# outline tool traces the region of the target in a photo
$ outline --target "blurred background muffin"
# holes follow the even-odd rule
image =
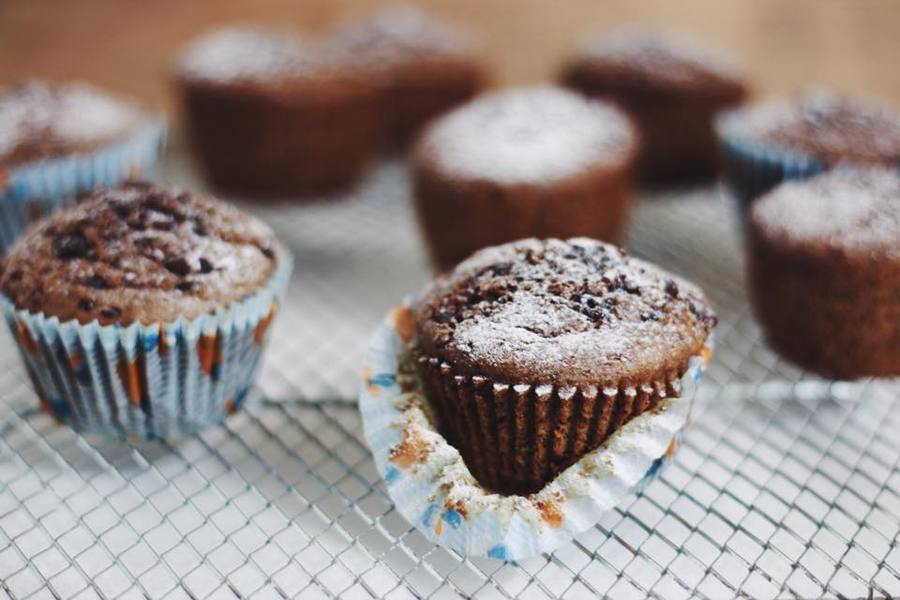
[[[784,179],[804,178],[841,163],[869,165],[887,165],[900,163],[900,112],[881,101],[822,90],[815,90],[787,99],[769,101],[726,113],[719,118],[718,127],[725,159],[725,177],[737,197],[745,204],[767,191]]]
[[[751,209],[747,232],[750,293],[755,313],[769,341],[776,350],[803,367],[829,377],[848,378],[900,375],[900,173],[893,169],[873,168],[840,168],[805,181],[786,182],[758,200]]]
[[[186,129],[194,150],[212,184],[223,191],[253,196],[301,196],[334,191],[356,182],[368,164],[378,139],[377,85],[325,47],[288,30],[243,26],[213,30],[190,44],[180,57],[175,72],[176,85],[183,104]]]
[[[128,178],[151,175],[161,152],[165,129],[163,118],[151,113],[131,100],[114,96],[85,83],[61,82],[29,79],[0,89],[0,249],[7,247],[38,217],[53,212],[73,196],[86,191],[99,184],[115,184]]]
[[[564,85],[591,97],[605,98],[616,103],[632,117],[639,129],[642,141],[638,162],[638,176],[647,183],[687,182],[712,179],[718,173],[718,155],[712,123],[717,112],[740,103],[747,96],[747,88],[738,69],[722,56],[722,52],[706,48],[688,37],[633,29],[624,29],[606,35],[602,34],[586,39],[561,70],[560,80]]]
[[[551,86],[537,86],[499,91],[482,96],[438,119],[421,136],[414,151],[413,170],[415,205],[434,263],[440,269],[447,269],[480,248],[528,237],[560,237],[589,236],[617,243],[622,237],[631,199],[632,166],[638,146],[638,139],[628,119],[612,105],[584,98],[572,92]]]
[[[405,147],[430,119],[469,99],[484,87],[488,79],[487,70],[480,59],[475,34],[461,26],[408,5],[384,9],[368,17],[347,22],[333,32],[333,43],[339,48],[359,60],[372,78],[378,80],[382,95],[382,116],[385,140],[388,147],[400,148]]]

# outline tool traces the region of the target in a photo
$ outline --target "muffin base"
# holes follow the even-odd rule
[[[900,303],[897,299],[897,284],[900,280],[900,262],[886,260],[879,264],[859,264],[837,255],[806,256],[789,248],[782,249],[768,242],[751,224],[748,228],[748,270],[751,300],[755,315],[768,341],[776,351],[803,368],[827,377],[849,379],[867,376],[900,376]]]
[[[62,323],[56,318],[15,308],[7,298],[0,295],[0,304],[39,398],[41,408],[77,431],[121,438],[150,440],[183,436],[213,425],[240,408],[252,383],[272,321],[293,266],[289,255],[283,251],[280,264],[268,282],[254,294],[212,314],[165,323],[100,326],[96,320],[85,325],[73,320]]]
[[[599,446],[633,417],[656,408],[663,399],[679,395],[681,374],[687,369],[686,363],[681,371],[664,374],[657,380],[640,385],[623,385],[559,386],[527,382],[500,382],[484,376],[460,374],[452,365],[435,357],[415,353],[417,369],[425,395],[434,411],[439,431],[462,455],[473,476],[486,488],[499,493],[524,495],[537,492],[556,476],[588,452]]]
[[[541,185],[521,184],[501,184],[489,181],[463,180],[448,178],[435,170],[428,161],[417,160],[414,177],[416,211],[434,264],[440,270],[447,270],[479,249],[528,237],[564,239],[585,236],[615,243],[621,242],[627,220],[632,193],[631,172],[631,156],[622,162],[603,168],[596,168],[570,178]]]

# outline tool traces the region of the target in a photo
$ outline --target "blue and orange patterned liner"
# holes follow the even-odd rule
[[[161,116],[150,120],[125,139],[108,144],[94,152],[52,158],[27,163],[5,171],[0,166],[0,251],[9,248],[19,236],[23,234],[32,222],[59,209],[79,194],[99,185],[114,185],[133,178],[148,178],[153,175],[165,144],[166,132],[165,121]]]
[[[723,178],[738,200],[742,211],[746,213],[753,201],[786,180],[801,179],[812,177],[826,168],[823,162],[809,154],[750,139],[741,135],[729,124],[729,120],[739,118],[740,114],[728,112],[719,117],[716,122],[716,131],[722,159]]]
[[[223,421],[228,415],[240,409],[254,378],[266,342],[292,270],[292,258],[286,250],[279,252],[280,265],[263,287],[253,294],[211,314],[165,323],[118,325],[83,324],[15,308],[5,296],[0,295],[0,304],[39,399],[41,409],[78,431],[120,438],[151,440],[185,436]]]
[[[683,431],[690,422],[698,381],[711,356],[713,340],[710,336],[701,354],[690,358],[687,370],[678,382],[679,396],[666,399],[659,408],[634,417],[613,434],[601,446],[589,452],[536,493],[525,496],[496,494],[482,487],[470,473],[458,451],[438,432],[415,374],[414,362],[408,350],[413,328],[408,304],[395,308],[372,335],[362,375],[360,406],[364,433],[379,472],[398,511],[431,541],[469,556],[483,556],[503,560],[519,560],[553,550],[599,522],[604,513],[614,508],[627,494],[640,491],[668,465],[679,447]]]

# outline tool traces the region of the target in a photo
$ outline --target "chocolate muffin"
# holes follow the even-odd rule
[[[900,174],[886,167],[840,168],[802,182],[786,182],[756,202],[750,213],[747,231],[750,287],[754,310],[769,342],[777,351],[804,368],[829,377],[847,378],[900,375],[900,186]]]
[[[100,184],[114,184],[126,179],[151,174],[161,152],[165,130],[164,121],[129,100],[112,96],[88,84],[50,82],[34,79],[0,89],[0,250],[7,249],[31,222],[58,209],[73,197]]]
[[[631,198],[631,170],[638,140],[626,117],[610,105],[586,99],[561,88],[543,86],[498,92],[480,97],[439,119],[424,132],[415,149],[413,163],[416,209],[436,267],[445,270],[480,248],[530,236],[550,237],[591,236],[614,242],[621,238]]]
[[[98,190],[88,198],[38,223],[12,247],[0,266],[0,302],[43,405],[52,414],[80,430],[148,438],[172,436],[196,430],[217,421],[238,408],[252,380],[265,336],[290,270],[290,260],[266,225],[208,196],[142,183]]]
[[[595,448],[632,417],[654,408],[663,409],[664,398],[679,394],[679,380],[692,356],[701,355],[716,320],[702,293],[692,285],[610,245],[584,238],[563,241],[528,239],[480,251],[428,286],[413,308],[416,335],[412,346],[425,394],[434,411],[440,431],[461,453],[474,478],[491,490],[505,494],[535,493],[564,469]]]
[[[589,96],[604,98],[614,102],[630,115],[639,129],[642,141],[638,164],[638,176],[646,183],[664,183],[701,181],[713,178],[718,173],[719,163],[713,120],[717,112],[741,103],[747,95],[747,88],[738,70],[723,58],[719,52],[703,48],[690,40],[674,36],[627,30],[587,39],[563,67],[560,79],[564,85]]]
[[[852,163],[862,165],[891,165],[900,161],[900,114],[882,103],[820,90],[801,95],[789,100],[770,101],[722,115],[716,126],[724,150],[726,179],[745,206],[785,179],[806,178],[841,163]]]
[[[233,27],[214,31],[189,44],[178,63],[175,80],[183,105],[189,138],[212,184],[224,191],[257,196],[303,196],[334,191],[352,184],[360,177],[377,146],[379,133],[378,86],[351,64],[323,47],[288,31]]]
[[[355,56],[372,79],[378,83],[382,96],[381,107],[386,145],[390,148],[403,148],[413,139],[427,121],[472,97],[483,88],[487,80],[486,70],[479,59],[473,35],[460,27],[410,6],[386,9],[365,20],[346,23],[335,32],[333,41],[343,51]]]

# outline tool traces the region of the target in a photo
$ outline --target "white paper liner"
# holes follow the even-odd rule
[[[687,371],[681,379],[681,396],[663,400],[658,408],[634,417],[599,446],[556,477],[539,492],[528,496],[504,496],[486,491],[474,480],[459,453],[433,427],[425,397],[420,392],[406,345],[413,333],[407,304],[392,310],[372,335],[362,373],[360,407],[364,432],[379,472],[398,511],[431,541],[469,556],[484,556],[505,560],[519,560],[545,552],[549,552],[596,524],[604,513],[617,505],[628,493],[640,488],[672,457],[690,417],[697,383],[711,353],[711,337],[702,355],[691,357]]]

